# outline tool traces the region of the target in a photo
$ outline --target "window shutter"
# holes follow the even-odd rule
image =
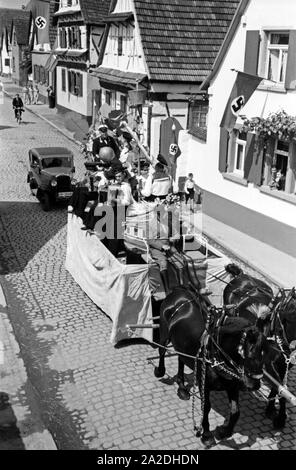
[[[287,65],[285,83],[285,88],[288,90],[295,90],[296,88],[296,30],[291,30],[289,36],[289,43],[288,52]]]
[[[244,63],[244,72],[254,75],[257,75],[258,64],[259,52],[260,36],[259,31],[253,30],[249,30],[251,31],[247,31],[246,38],[245,56]]]
[[[71,91],[74,95],[76,91],[76,89],[75,91],[76,81],[76,77],[75,72],[71,71]]]
[[[65,74],[65,69],[62,69],[62,91],[66,91],[66,88],[65,77],[66,79]]]
[[[81,30],[78,26],[77,35],[77,48],[81,49]]]
[[[229,135],[228,131],[224,128],[220,128],[220,136],[219,157],[219,171],[222,173],[226,172],[227,168],[227,164],[228,148]]]
[[[67,32],[66,28],[63,28],[63,48],[67,48]]]
[[[244,177],[247,181],[252,182],[253,171],[252,170],[254,156],[255,147],[256,135],[252,133],[248,133],[247,135],[247,139],[245,152],[244,171]]]
[[[68,71],[68,91],[71,92],[72,90],[72,84],[71,75],[71,71]]]
[[[82,74],[78,74],[78,81],[79,91],[78,96],[81,96],[82,98],[83,94],[83,76]]]

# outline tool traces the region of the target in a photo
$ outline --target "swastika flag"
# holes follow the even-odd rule
[[[242,72],[237,72],[237,76],[227,103],[220,126],[221,127],[225,128],[230,132],[233,128],[235,124],[237,117],[263,78],[258,76],[252,75]]]

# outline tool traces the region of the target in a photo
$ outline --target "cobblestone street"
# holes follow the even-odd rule
[[[28,165],[28,150],[33,147],[56,146],[66,147],[74,151],[77,179],[83,175],[83,160],[76,145],[28,110],[24,114],[20,127],[14,122],[10,99],[6,97],[0,108],[0,171],[1,177],[0,196],[0,278],[7,298],[9,317],[29,379],[40,407],[44,424],[52,435],[59,449],[110,449],[199,450],[203,448],[193,431],[191,401],[181,401],[177,396],[177,385],[173,379],[177,371],[177,357],[167,359],[167,376],[159,381],[154,377],[153,364],[146,359],[157,354],[157,350],[142,341],[131,341],[117,347],[110,344],[111,321],[83,292],[64,268],[66,250],[67,214],[65,206],[58,206],[48,213],[44,212],[36,199],[31,195],[26,181]],[[216,445],[213,449],[249,449],[256,450],[296,449],[296,414],[288,404],[289,417],[285,429],[280,432],[274,432],[271,421],[264,416],[265,402],[246,392],[241,394],[241,415],[233,437]],[[222,424],[228,413],[227,395],[221,392],[213,394],[210,422],[212,429]],[[290,376],[290,389],[294,394],[296,389],[295,369]],[[199,399],[197,399],[195,417],[199,425]],[[15,388],[22,387],[16,379]],[[192,383],[192,373],[186,377]]]

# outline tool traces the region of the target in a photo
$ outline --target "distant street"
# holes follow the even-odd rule
[[[150,356],[157,357],[157,350],[142,342],[131,342],[116,348],[110,344],[111,320],[102,313],[83,292],[64,268],[67,230],[67,212],[65,206],[60,206],[47,213],[43,212],[37,200],[31,195],[26,181],[29,148],[41,146],[65,146],[74,151],[77,179],[84,174],[83,159],[77,146],[27,110],[23,116],[23,122],[19,127],[15,122],[10,100],[6,96],[4,105],[0,105],[0,259],[3,270],[1,278],[8,298],[10,319],[26,366],[28,376],[33,386],[45,424],[52,434],[59,449],[109,449],[199,450],[203,448],[193,431],[191,401],[182,401],[176,396],[177,386],[173,379],[177,371],[177,357],[167,360],[169,376],[160,381],[154,377],[153,365],[146,360]],[[241,415],[234,437],[218,444],[214,449],[251,449],[262,450],[295,449],[294,421],[290,418],[283,432],[273,432],[271,421],[264,417],[265,402],[248,393],[241,393]],[[221,392],[213,395],[213,408],[210,414],[211,428],[221,425],[228,413],[227,395]],[[200,401],[196,398],[196,419],[199,425]],[[187,377],[192,384],[192,374]]]

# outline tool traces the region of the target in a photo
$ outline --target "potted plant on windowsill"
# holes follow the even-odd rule
[[[256,132],[259,138],[266,140],[267,139],[272,138],[291,142],[296,135],[296,117],[288,115],[284,110],[282,110],[275,113],[271,113],[267,118],[255,117],[250,119],[244,118],[244,122],[243,126],[242,131],[247,132]]]

